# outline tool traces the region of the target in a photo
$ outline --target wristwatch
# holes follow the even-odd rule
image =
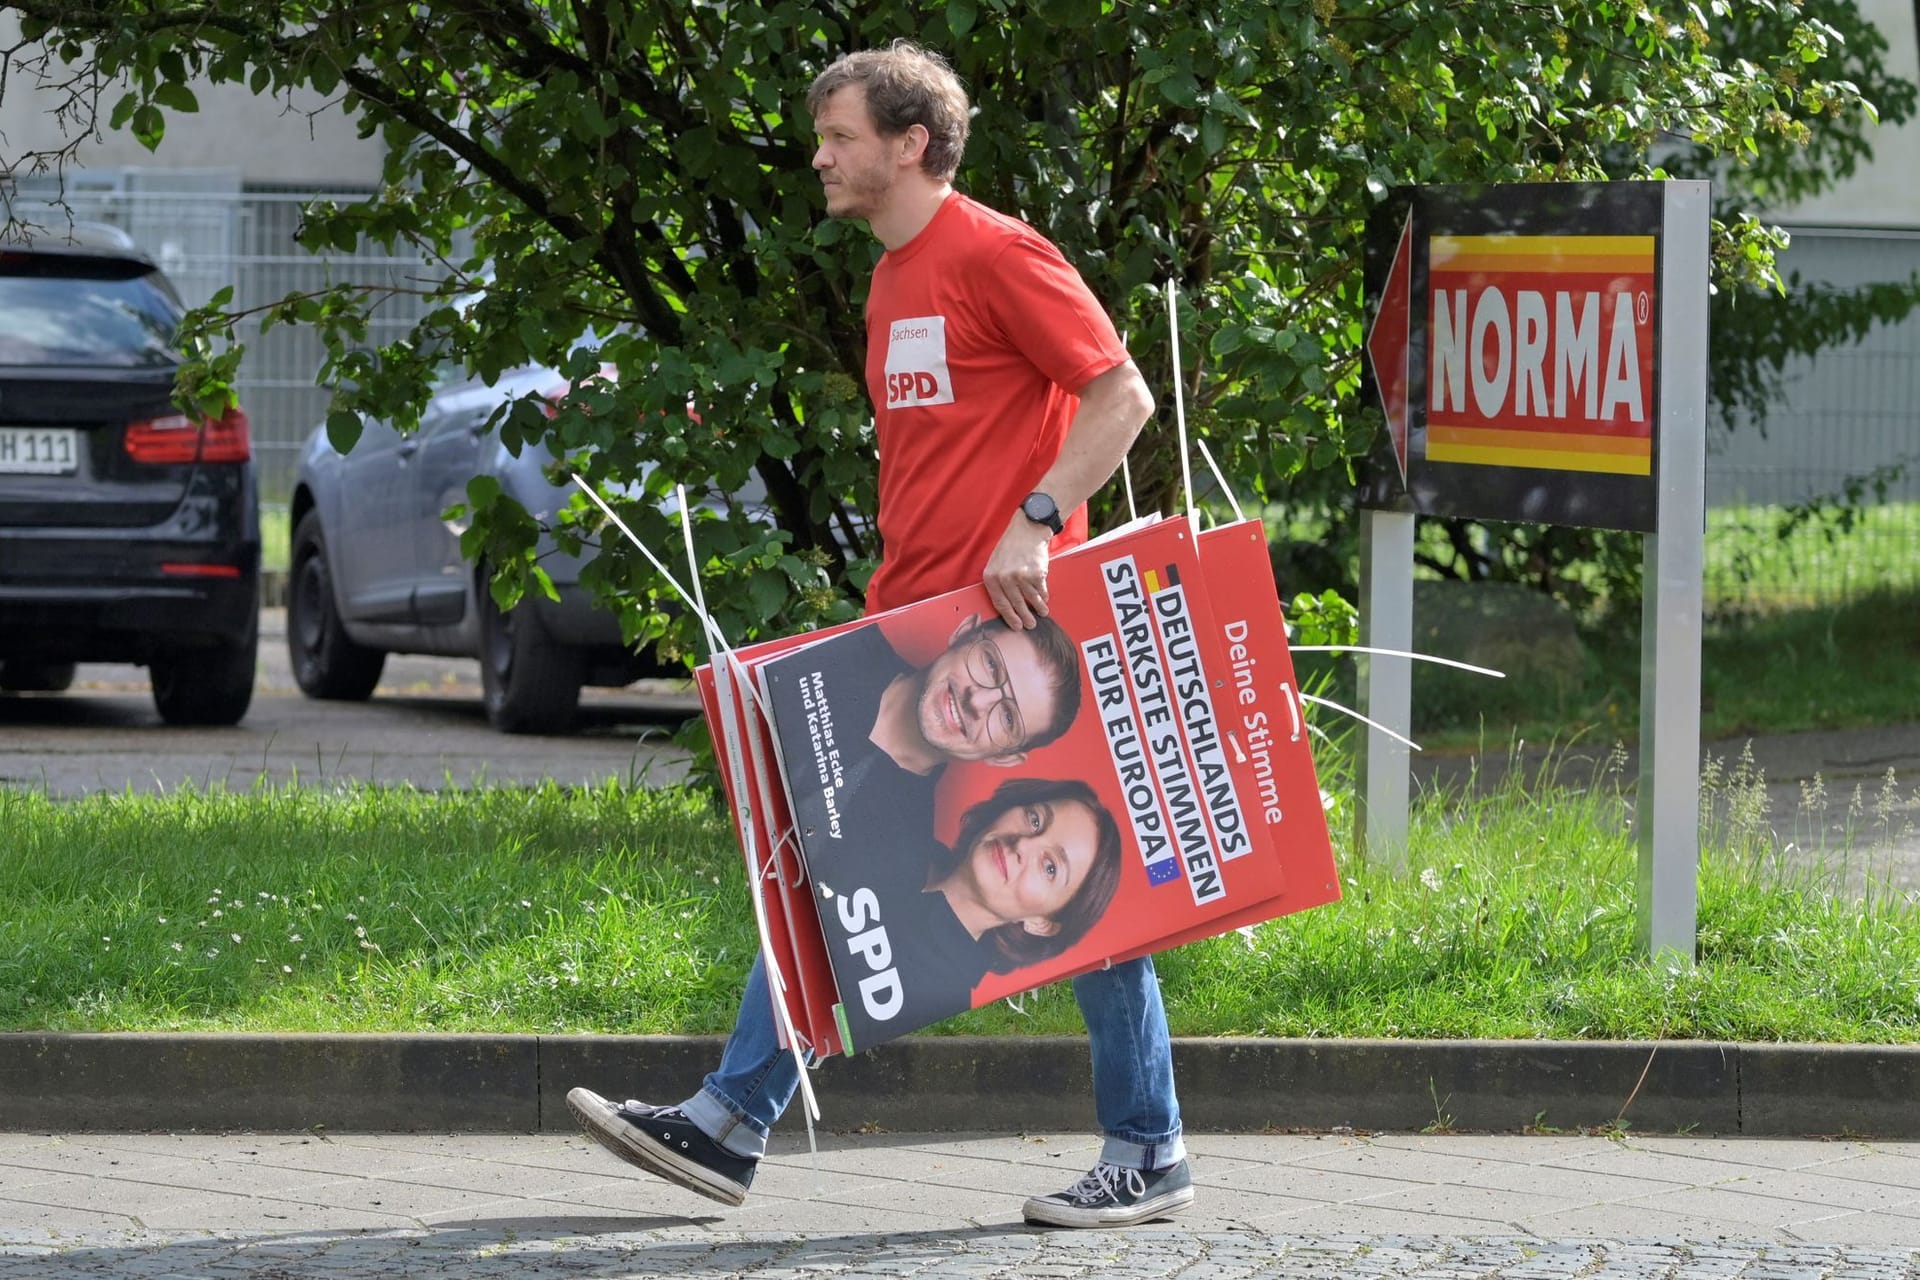
[[[1021,505],[1021,511],[1029,520],[1047,527],[1057,536],[1063,529],[1063,522],[1055,500],[1050,495],[1036,490],[1026,498]]]

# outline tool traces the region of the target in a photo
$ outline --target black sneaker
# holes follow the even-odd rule
[[[630,1101],[618,1106],[586,1088],[573,1088],[567,1095],[567,1106],[586,1134],[618,1158],[711,1199],[736,1206],[744,1202],[758,1163],[757,1159],[737,1156],[723,1149],[692,1123],[681,1109]]]
[[[1194,1195],[1188,1163],[1184,1160],[1158,1171],[1140,1171],[1102,1162],[1072,1185],[1059,1193],[1027,1199],[1023,1209],[1026,1222],[1076,1228],[1129,1226],[1178,1213],[1191,1205]]]

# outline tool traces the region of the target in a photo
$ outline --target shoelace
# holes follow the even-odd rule
[[[1102,1200],[1119,1201],[1122,1187],[1136,1198],[1145,1194],[1146,1185],[1142,1172],[1101,1161],[1066,1191],[1069,1198],[1086,1203],[1095,1203]]]

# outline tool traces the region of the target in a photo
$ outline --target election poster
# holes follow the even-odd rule
[[[856,1052],[985,1002],[1099,966],[1331,900],[1339,891],[1277,602],[1257,521],[1196,534],[1192,521],[1172,518],[1108,537],[1056,558],[1050,576],[1050,617],[1033,630],[1009,631],[994,615],[983,588],[972,587],[819,635],[741,651],[770,723],[756,727],[721,713],[722,732],[759,734],[786,794],[772,839],[790,834],[802,864],[773,878],[787,908],[789,958],[802,976],[802,1015],[817,1052]],[[824,1028],[817,1005],[830,999],[835,1023]]]

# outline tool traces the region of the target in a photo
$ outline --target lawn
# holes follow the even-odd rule
[[[0,1029],[716,1033],[726,1030],[754,943],[744,882],[729,831],[703,796],[683,790],[545,788],[464,793],[365,789],[101,796],[59,804],[32,793],[0,792],[0,819],[11,853],[0,868]],[[1603,773],[1527,797],[1509,790],[1461,804],[1426,801],[1414,813],[1416,862],[1404,876],[1342,857],[1343,902],[1162,956],[1163,984],[1173,1031],[1184,1035],[1631,1038],[1920,1042],[1920,902],[1882,892],[1860,899],[1828,891],[1836,881],[1786,870],[1740,792],[1755,781],[1719,774],[1731,817],[1711,831],[1701,880],[1700,963],[1693,969],[1643,963],[1634,949],[1633,857],[1617,775]],[[1060,986],[951,1020],[944,1032],[1062,1033],[1080,1028],[1069,991]]]

